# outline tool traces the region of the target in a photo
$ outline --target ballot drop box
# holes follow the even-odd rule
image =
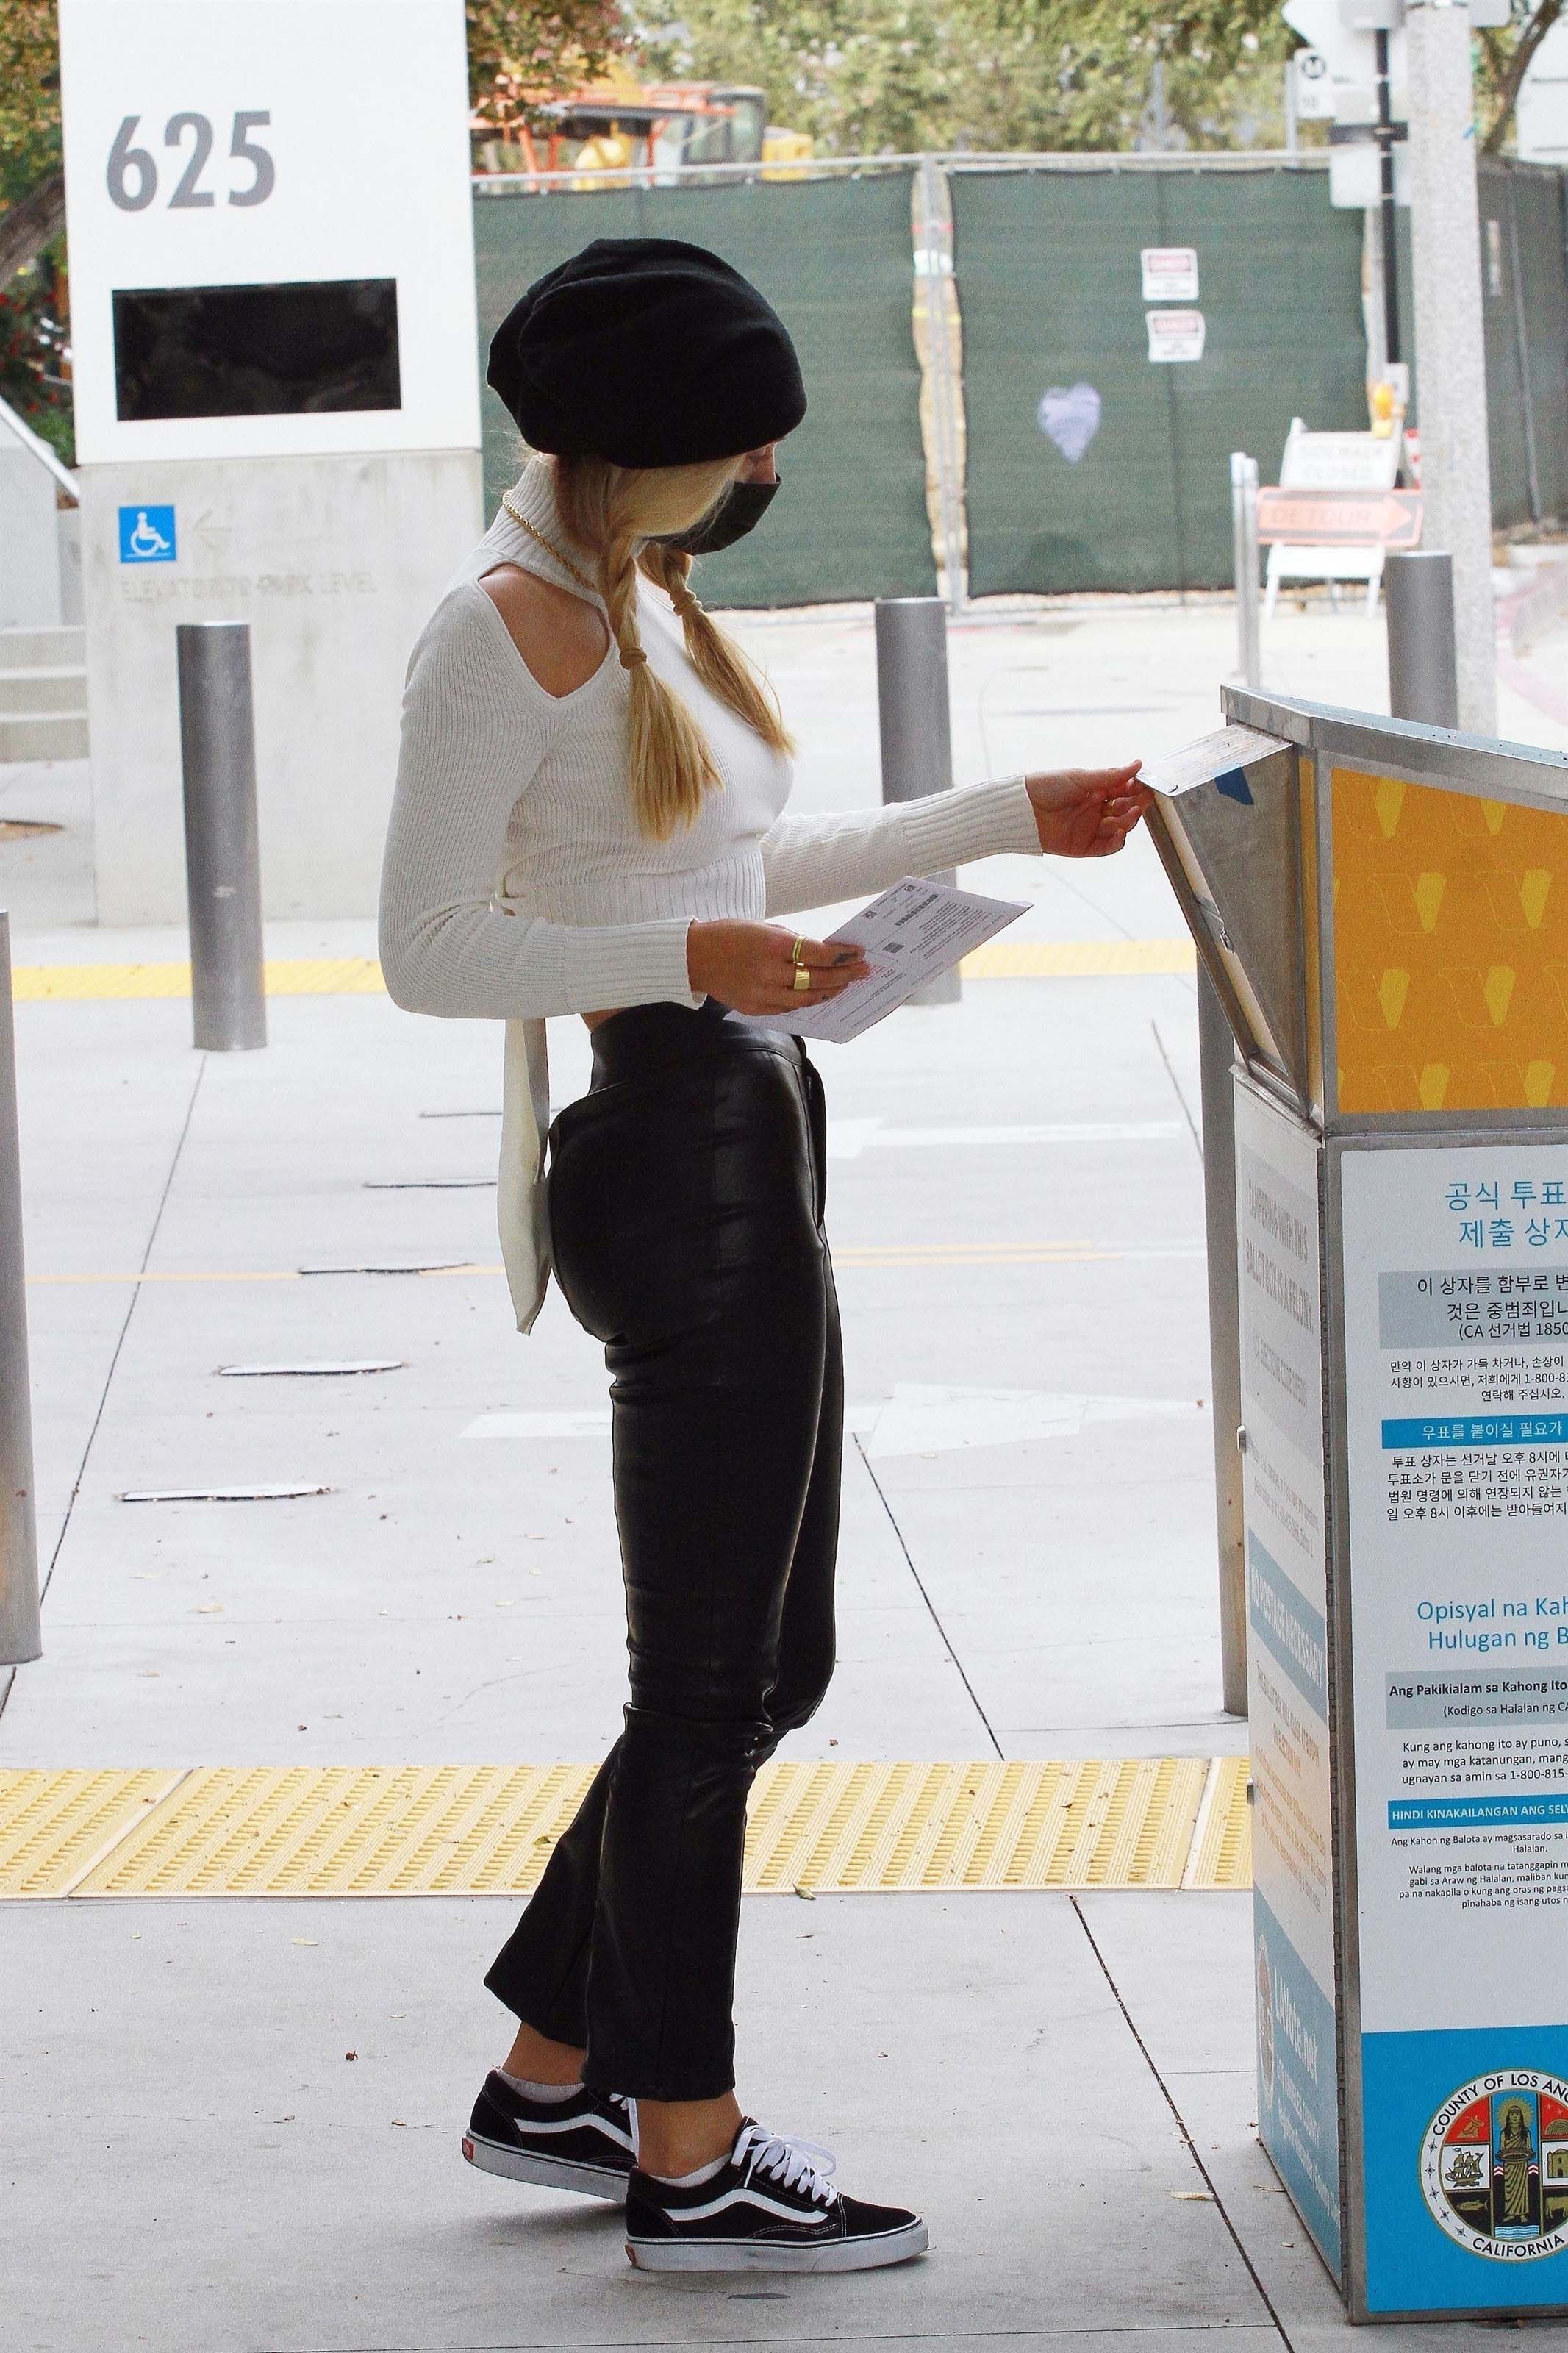
[[[1568,2313],[1568,763],[1559,754],[1229,690],[1234,756],[1157,800],[1152,825],[1163,861],[1233,1030],[1246,1587],[1252,1761],[1258,2133],[1356,2320]]]

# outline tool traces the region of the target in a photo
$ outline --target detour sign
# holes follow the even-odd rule
[[[1265,487],[1258,492],[1258,536],[1263,544],[1360,546],[1410,550],[1419,543],[1422,522],[1422,497],[1419,491],[1392,490],[1328,491]]]

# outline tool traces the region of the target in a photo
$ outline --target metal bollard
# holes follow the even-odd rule
[[[1233,533],[1233,565],[1237,605],[1238,671],[1242,684],[1256,689],[1261,685],[1260,657],[1258,515],[1258,470],[1257,460],[1242,452],[1231,454],[1230,466]]]
[[[22,1218],[8,913],[0,911],[0,1665],[20,1664],[41,1656],[41,1642]]]
[[[267,1044],[254,730],[248,623],[228,621],[181,624],[176,630],[195,1046],[217,1050],[254,1050]]]
[[[1198,973],[1198,1004],[1214,1446],[1216,1495],[1223,1709],[1232,1715],[1247,1715],[1245,1531],[1238,1431],[1242,1415],[1232,1033],[1218,995],[1201,965]]]
[[[946,642],[946,609],[941,597],[879,597],[874,605],[877,660],[882,797],[884,803],[904,802],[948,789],[953,781]],[[951,1004],[962,998],[962,981],[956,967],[915,989],[907,1002],[918,1005]],[[949,870],[930,878],[952,886],[956,874]]]
[[[1397,719],[1455,730],[1459,726],[1452,558],[1447,553],[1422,551],[1387,555],[1384,569],[1387,649],[1391,715]]]

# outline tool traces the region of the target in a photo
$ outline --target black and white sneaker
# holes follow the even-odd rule
[[[709,2179],[691,2185],[670,2184],[636,2169],[626,2196],[627,2256],[637,2269],[670,2272],[749,2271],[809,2273],[859,2271],[898,2263],[923,2253],[929,2242],[925,2221],[907,2210],[876,2206],[840,2195],[827,2181],[835,2162],[828,2152],[770,2135],[749,2118],[742,2123],[730,2156]]]
[[[628,2101],[582,2087],[563,2102],[534,2102],[492,2070],[479,2094],[461,2145],[464,2158],[477,2168],[500,2176],[547,2187],[574,2190],[617,2203],[623,2202],[635,2162],[632,2120]]]

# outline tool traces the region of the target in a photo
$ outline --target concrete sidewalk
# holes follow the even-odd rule
[[[478,1981],[516,1905],[489,1898],[62,1900],[6,1907],[14,1985],[5,2058],[19,2347],[238,2353],[726,2344],[1118,2347],[1169,2353],[1205,2330],[1301,2352],[1349,2341],[1337,2299],[1256,2145],[1246,1895],[1112,1890],[756,1898],[746,1905],[740,1989],[743,2098],[766,2120],[836,2147],[847,2187],[927,2206],[933,2252],[906,2270],[850,2281],[647,2281],[626,2266],[613,2215],[473,2175],[456,2138],[504,2022]],[[589,1759],[616,1732],[625,1662],[600,1356],[554,1298],[526,1344],[510,1327],[493,1229],[500,1041],[489,1024],[415,1022],[374,994],[275,998],[265,1054],[197,1056],[180,1000],[79,1000],[18,1007],[47,1657],[18,1673],[0,1729],[10,1767],[408,1764]],[[1158,976],[970,983],[960,1008],[904,1012],[847,1050],[821,1050],[833,1120],[830,1219],[845,1301],[850,1401],[840,1670],[824,1710],[787,1753],[847,1759],[1215,1756],[1244,1748],[1246,1726],[1220,1715],[1193,984]],[[1154,751],[1212,724],[1231,617],[1205,609],[954,633],[960,774]],[[745,625],[780,678],[803,740],[802,807],[875,797],[870,630],[853,617]],[[6,853],[19,963],[177,958],[179,935],[92,930],[79,771],[0,772],[0,813],[62,817],[69,830]],[[1038,940],[1168,938],[1178,923],[1143,843],[1101,868],[994,860],[969,879],[1033,902],[1019,932]],[[1377,648],[1353,620],[1310,616],[1272,640],[1322,699],[1368,699]],[[325,1486],[294,1502],[128,1504],[125,1492],[258,1482]],[[271,925],[277,955],[369,954],[366,923]],[[384,1374],[226,1378],[226,1365],[391,1359]],[[567,1021],[553,1039],[557,1100],[582,1087],[586,1039]],[[300,1270],[434,1261],[455,1271],[399,1275]],[[1398,2344],[1453,2346],[1451,2331],[1403,2329]]]

